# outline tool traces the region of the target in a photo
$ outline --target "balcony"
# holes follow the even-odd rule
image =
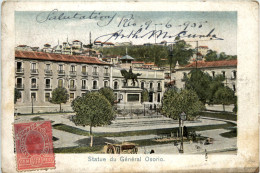
[[[18,89],[24,89],[24,85],[22,84],[17,84],[14,86]]]
[[[70,76],[76,76],[77,75],[76,71],[69,71]]]
[[[48,76],[52,75],[52,70],[43,70],[45,71],[45,75]]]
[[[162,87],[157,87],[157,91],[160,92],[162,91]]]
[[[165,79],[170,79],[172,77],[169,76],[165,76]]]
[[[154,92],[154,89],[153,88],[149,88],[149,92]]]
[[[94,76],[98,76],[98,72],[93,72],[92,75]]]
[[[88,76],[88,73],[86,72],[82,72],[82,76]]]
[[[53,87],[49,84],[46,84],[45,87],[46,90],[51,90],[52,88]]]
[[[31,69],[31,74],[38,74],[38,69]]]
[[[38,84],[33,83],[32,85],[31,83],[31,89],[38,89]]]
[[[88,89],[86,85],[85,87],[84,84],[81,88],[81,90],[87,90]]]
[[[25,73],[24,72],[24,69],[22,68],[16,68],[16,73],[21,74]]]
[[[110,75],[110,73],[104,73],[104,77],[109,77]]]
[[[97,90],[98,88],[98,87],[94,85],[93,88],[93,90]]]
[[[63,70],[58,70],[57,73],[58,71],[58,75],[65,75],[65,71]]]
[[[114,86],[114,90],[120,89],[119,88],[119,86]]]

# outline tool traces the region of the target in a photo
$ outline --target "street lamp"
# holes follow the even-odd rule
[[[184,153],[183,146],[183,124],[186,119],[186,115],[183,111],[179,116],[179,117],[181,121],[178,122],[181,124],[181,136],[182,140],[181,138],[181,144],[179,153]]]

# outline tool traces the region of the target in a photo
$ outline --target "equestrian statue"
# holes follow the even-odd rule
[[[135,82],[138,82],[137,77],[137,76],[141,76],[141,74],[140,73],[136,73],[136,74],[132,72],[132,70],[131,65],[128,73],[126,69],[122,69],[121,72],[122,75],[125,79],[127,85],[127,83],[128,79],[132,79],[132,83],[134,87],[135,86]]]

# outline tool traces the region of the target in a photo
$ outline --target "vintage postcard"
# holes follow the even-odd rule
[[[258,113],[259,109],[258,18],[258,3],[254,1],[204,2],[195,1],[187,2],[101,2],[15,2],[9,1],[2,4],[2,147],[2,172],[26,171],[69,172],[157,172],[165,171],[209,172],[258,172]]]

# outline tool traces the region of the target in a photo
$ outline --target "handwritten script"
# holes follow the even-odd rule
[[[152,18],[150,19],[146,19],[140,22],[135,16],[134,13],[129,12],[129,14],[120,15],[116,12],[103,12],[93,11],[86,15],[81,12],[72,12],[68,13],[60,12],[56,9],[55,9],[48,13],[44,12],[40,13],[36,16],[36,21],[39,23],[43,23],[53,21],[76,20],[94,20],[97,26],[102,28],[107,27],[107,31],[111,33],[103,34],[95,38],[94,45],[96,41],[101,41],[105,42],[118,40],[126,38],[131,39],[169,39],[173,40],[177,37],[185,39],[185,38],[189,38],[213,40],[225,40],[219,37],[215,32],[215,27],[205,29],[205,25],[207,25],[208,21],[195,22],[189,21],[180,24],[176,24],[172,19],[163,19],[159,22]],[[114,31],[110,32],[112,28]]]

